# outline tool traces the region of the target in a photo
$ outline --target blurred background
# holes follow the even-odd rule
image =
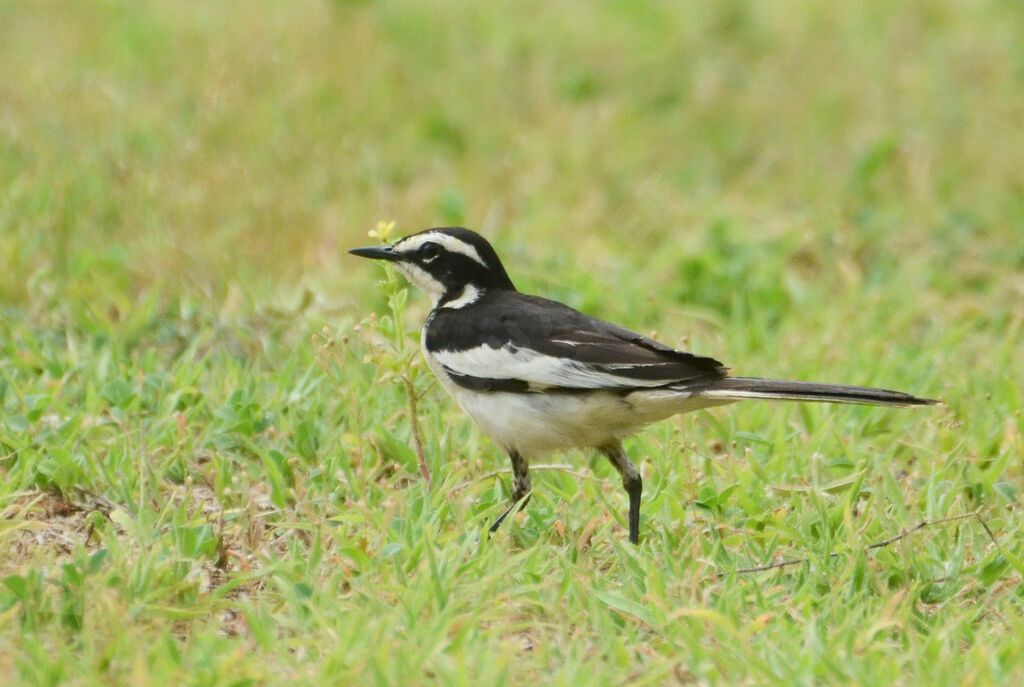
[[[368,266],[343,255],[380,220],[394,220],[397,236],[438,224],[460,224],[484,230],[524,284],[564,298],[590,276],[598,284],[639,279],[660,298],[715,309],[731,305],[713,286],[688,283],[719,270],[716,282],[753,287],[783,275],[826,291],[888,282],[901,271],[900,285],[960,299],[965,290],[1020,299],[1024,249],[1024,9],[1018,3],[921,0],[904,3],[607,1],[586,5],[565,1],[494,3],[371,1],[221,2],[183,8],[178,2],[0,3],[0,298],[9,305],[84,299],[99,313],[123,309],[155,287],[170,299],[185,291],[221,304],[232,291],[255,301],[314,287],[318,297],[351,308],[372,280]]]
[[[1023,366],[1024,258],[1024,7],[1017,3],[928,0],[900,3],[603,1],[586,5],[561,1],[497,3],[316,1],[212,3],[183,10],[179,3],[102,1],[86,3],[0,3],[0,298],[6,318],[38,333],[74,331],[116,342],[124,355],[158,346],[169,361],[191,344],[278,364],[293,352],[311,361],[310,335],[323,329],[344,334],[369,312],[385,308],[377,267],[347,255],[347,248],[377,241],[366,234],[381,221],[396,223],[393,236],[454,223],[479,229],[493,241],[518,286],[738,365],[737,373],[881,384],[953,400],[996,392],[1011,400]],[[427,301],[413,297],[407,326],[419,327]],[[35,344],[9,343],[11,355]]]
[[[1000,0],[685,0],[335,1],[0,0],[0,675],[21,673],[32,684],[251,684],[409,684],[678,683],[779,684],[921,684],[1021,683],[1024,312],[1024,2]],[[507,500],[506,459],[433,384],[409,336],[426,314],[426,298],[380,288],[381,266],[345,254],[381,222],[395,222],[393,238],[436,225],[465,224],[490,238],[518,286],[729,364],[737,374],[885,386],[945,400],[946,406],[905,412],[810,405],[739,404],[656,424],[628,444],[645,477],[643,550],[623,548],[622,492],[610,464],[586,452],[550,457],[573,467],[537,470],[532,503],[492,548],[472,543]],[[846,555],[927,521],[982,512],[995,539],[970,520],[933,526],[900,546]],[[729,571],[785,557],[810,558],[798,571],[739,579]],[[417,470],[420,437],[433,485]]]

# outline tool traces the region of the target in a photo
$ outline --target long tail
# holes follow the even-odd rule
[[[727,377],[716,381],[706,390],[701,392],[699,396],[727,401],[751,399],[826,402],[891,406],[916,406],[938,404],[938,400],[921,398],[898,391],[865,387],[798,381],[735,377]]]

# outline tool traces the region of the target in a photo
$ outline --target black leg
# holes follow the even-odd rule
[[[629,459],[622,446],[621,441],[617,443],[604,446],[599,449],[612,463],[622,477],[623,486],[629,496],[629,512],[628,517],[629,541],[634,544],[639,544],[639,530],[640,508],[642,489],[642,479],[638,469]]]
[[[528,501],[531,488],[531,484],[528,461],[514,450],[508,450],[513,472],[513,487],[512,502],[508,509],[490,526],[489,532],[493,534],[512,511],[517,508],[522,509]]]

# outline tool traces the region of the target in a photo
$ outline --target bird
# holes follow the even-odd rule
[[[532,491],[529,463],[547,452],[576,448],[593,448],[608,458],[621,477],[628,500],[628,539],[639,545],[642,475],[623,448],[623,440],[651,423],[679,414],[745,400],[770,400],[828,402],[902,407],[934,405],[939,401],[887,389],[812,382],[733,376],[719,360],[676,349],[636,332],[577,311],[562,303],[518,291],[491,244],[482,235],[463,227],[436,227],[403,237],[393,243],[350,249],[353,255],[392,263],[411,283],[426,293],[433,305],[421,329],[420,344],[427,364],[446,392],[486,435],[508,454],[512,470],[511,504],[488,528],[492,535],[515,507],[524,508]]]

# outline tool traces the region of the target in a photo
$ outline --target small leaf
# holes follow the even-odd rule
[[[126,531],[133,531],[135,523],[130,514],[122,509],[118,508],[111,511],[109,517],[111,521]]]
[[[23,577],[19,575],[11,575],[3,579],[4,585],[14,594],[21,599],[24,600],[27,594],[27,580]]]
[[[16,433],[24,432],[29,426],[28,419],[22,415],[12,415],[6,418],[5,423],[8,429],[13,432]]]
[[[83,576],[76,566],[72,564],[63,564],[62,566],[63,576],[66,583],[72,586],[80,586],[83,580]]]
[[[101,396],[115,407],[124,408],[130,400],[134,397],[135,393],[132,386],[126,381],[122,379],[118,379],[108,382],[101,391]]]
[[[339,554],[350,559],[358,569],[365,569],[370,567],[371,563],[370,558],[361,550],[354,547],[346,547],[339,549]]]
[[[654,622],[650,612],[648,608],[636,602],[610,592],[602,591],[595,591],[594,593],[597,598],[608,607],[613,610],[641,621],[649,626],[653,626]]]
[[[994,483],[994,489],[1010,503],[1015,503],[1017,500],[1017,489],[1013,484],[1003,481]]]
[[[388,559],[392,557],[404,548],[404,544],[400,542],[392,542],[381,547],[379,554],[379,558],[384,559]]]
[[[1001,578],[1006,572],[1010,566],[1006,558],[1000,553],[982,567],[980,571],[982,582],[986,585],[991,585]]]
[[[108,549],[102,548],[91,554],[89,558],[88,570],[88,574],[94,574],[98,572],[103,563],[107,558],[109,554]]]

